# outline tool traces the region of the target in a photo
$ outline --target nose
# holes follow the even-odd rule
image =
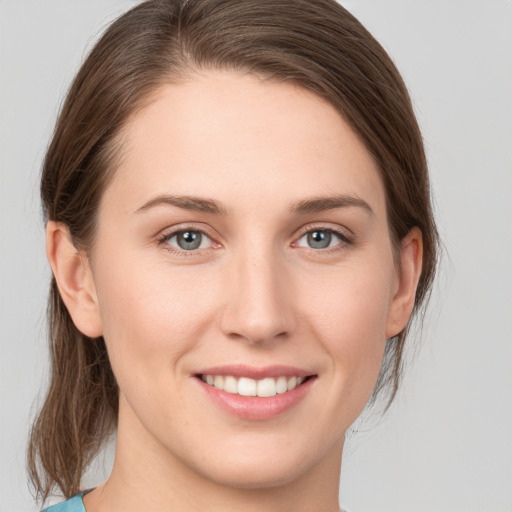
[[[293,292],[291,280],[283,265],[270,249],[265,251],[261,250],[257,252],[253,250],[242,251],[235,258],[234,264],[230,265],[224,287],[225,300],[221,318],[221,329],[227,337],[242,339],[253,344],[269,343],[289,337],[295,328],[295,319],[292,302]]]

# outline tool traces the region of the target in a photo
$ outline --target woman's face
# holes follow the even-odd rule
[[[141,461],[151,459],[153,467],[177,465],[211,481],[242,487],[273,486],[317,469],[339,465],[345,431],[361,411],[373,389],[380,368],[386,339],[404,327],[394,314],[402,282],[393,257],[386,217],[385,193],[376,165],[363,145],[333,107],[313,94],[289,84],[270,83],[228,72],[208,72],[180,84],[161,87],[151,104],[133,117],[123,132],[123,159],[102,199],[90,265],[98,319],[120,389],[119,449],[126,445]]]

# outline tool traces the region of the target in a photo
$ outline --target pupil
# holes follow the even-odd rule
[[[331,240],[331,234],[326,231],[314,231],[308,234],[308,241],[309,245],[313,248],[320,248],[320,249],[329,247]]]
[[[183,249],[188,250],[197,249],[201,244],[201,238],[202,238],[200,233],[196,232],[185,231],[178,235],[177,240],[179,246]]]

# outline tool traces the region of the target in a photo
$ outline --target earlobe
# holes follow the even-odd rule
[[[391,302],[388,318],[386,333],[387,340],[397,335],[405,328],[413,310],[417,288],[422,269],[423,253],[422,234],[419,228],[415,227],[406,235],[402,242],[400,254],[401,266],[398,272],[398,285]]]
[[[76,327],[84,334],[89,337],[97,337],[102,335],[102,326],[95,286],[87,256],[77,249],[73,243],[68,229],[65,224],[53,221],[48,221],[46,229],[46,252],[61,296]]]

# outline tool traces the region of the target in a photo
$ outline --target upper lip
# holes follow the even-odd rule
[[[258,380],[269,377],[276,378],[282,376],[292,377],[290,376],[305,377],[315,375],[315,372],[287,365],[274,365],[262,367],[257,367],[240,364],[235,364],[231,365],[225,365],[205,368],[195,373],[195,375],[216,375],[240,377],[246,377]]]

